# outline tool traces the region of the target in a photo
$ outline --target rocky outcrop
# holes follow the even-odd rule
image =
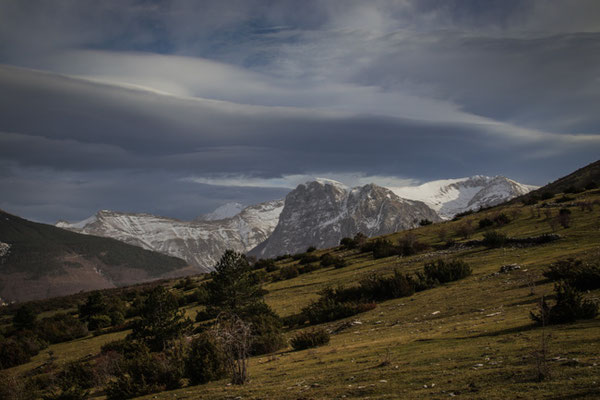
[[[386,188],[373,184],[369,184],[361,187],[349,188],[338,182],[327,180],[319,180],[300,185],[286,196],[284,207],[277,226],[267,241],[253,249],[250,254],[259,257],[271,257],[282,254],[300,252],[311,246],[325,248],[338,245],[341,238],[354,235],[360,231],[370,237],[416,227],[421,219],[427,219],[434,221],[440,220],[436,213],[422,202],[402,199]]]

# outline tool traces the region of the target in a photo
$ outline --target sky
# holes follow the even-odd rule
[[[335,179],[352,186],[371,182],[395,186],[476,175],[502,175],[526,184],[543,185],[600,158],[600,3],[596,0],[323,0],[319,1],[223,0],[105,0],[0,0],[0,209],[40,222],[79,221],[102,209],[150,213],[188,220],[233,200],[248,205],[282,197],[298,184],[319,176]]]

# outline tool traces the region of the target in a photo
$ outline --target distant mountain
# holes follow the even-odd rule
[[[198,271],[183,260],[129,245],[117,240],[74,233],[49,225],[32,222],[4,212],[0,210],[0,297],[6,301],[21,301],[59,296],[84,291],[123,286],[156,279],[188,275]]]
[[[195,219],[198,221],[212,221],[224,219],[233,217],[241,212],[245,207],[240,203],[234,202],[230,202],[232,203],[227,203],[219,207],[212,212],[207,214],[202,215]]]
[[[228,215],[238,206],[228,206],[217,210],[209,215],[208,220],[182,221],[176,219],[145,214],[126,213],[111,211],[99,211],[96,215],[81,222],[72,224],[62,222],[56,223],[59,227],[82,233],[112,238],[147,249],[182,258],[202,271],[210,271],[227,248],[242,252],[247,252],[268,238],[277,224],[284,200],[274,200],[245,208],[235,215],[224,219],[212,220],[216,215]]]
[[[461,212],[493,206],[529,192],[538,187],[522,184],[502,176],[491,177],[483,176],[472,176],[474,177],[433,181],[418,186],[402,187],[390,187],[389,189],[402,198],[422,201],[438,213],[441,218],[448,219]]]
[[[263,258],[288,253],[295,253],[306,250],[310,246],[324,248],[338,245],[341,239],[361,232],[369,236],[381,235],[418,226],[419,221],[423,219],[439,221],[437,214],[422,202],[402,199],[386,188],[372,184],[354,188],[349,188],[336,181],[322,179],[300,185],[286,196],[285,203],[276,228],[267,240],[248,253]]]

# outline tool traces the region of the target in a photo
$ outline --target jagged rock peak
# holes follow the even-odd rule
[[[313,181],[300,185],[286,196],[284,207],[277,226],[267,241],[249,253],[261,257],[270,257],[281,254],[303,251],[310,246],[325,248],[338,245],[341,238],[354,235],[359,232],[372,236],[385,234],[417,226],[420,219],[439,220],[437,214],[422,202],[402,199],[386,188],[374,184],[370,184],[350,189],[343,184],[326,182]]]

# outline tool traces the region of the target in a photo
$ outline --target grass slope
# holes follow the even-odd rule
[[[509,236],[520,238],[555,232],[563,237],[558,241],[538,246],[489,249],[482,246],[458,246],[444,250],[434,250],[409,257],[391,257],[374,260],[370,254],[340,248],[318,251],[318,255],[331,252],[344,258],[350,266],[339,269],[328,267],[290,279],[267,284],[267,302],[282,316],[294,314],[318,297],[319,291],[328,286],[353,285],[369,274],[391,274],[395,268],[405,272],[421,270],[425,261],[440,258],[461,258],[473,266],[473,275],[465,279],[401,298],[380,303],[374,310],[347,319],[324,324],[325,328],[335,331],[328,346],[302,351],[284,350],[271,355],[251,358],[250,369],[251,382],[243,387],[230,386],[226,380],[149,395],[146,399],[269,399],[442,399],[452,397],[471,399],[539,399],[600,398],[600,319],[542,328],[532,325],[529,314],[542,296],[552,298],[553,284],[543,278],[542,273],[549,263],[568,257],[600,259],[600,192],[589,191],[573,195],[576,202],[597,202],[592,211],[582,209],[573,202],[548,207],[553,216],[547,218],[544,207],[511,204],[467,216],[457,221],[450,221],[386,236],[394,242],[411,233],[434,249],[451,239],[459,243],[482,238],[486,230],[475,230],[471,238],[464,239],[455,232],[469,222],[476,228],[480,219],[504,213],[513,221],[496,229]],[[53,351],[60,363],[98,352],[101,344],[125,333],[86,338],[49,347],[28,364],[14,368],[12,372],[24,372],[39,366],[48,359],[48,350]],[[549,334],[549,363],[551,379],[536,382],[536,356],[543,334]],[[548,223],[557,215],[559,207],[567,207],[572,211],[570,227],[564,228]],[[522,269],[503,274],[498,273],[501,265],[517,263]],[[186,312],[192,317],[201,306],[186,307]],[[586,293],[586,297],[598,300],[600,290]],[[287,259],[277,263],[281,266],[298,263]]]
[[[106,265],[125,266],[146,271],[152,276],[157,276],[185,266],[185,261],[177,258],[150,251],[112,239],[80,234],[61,229],[50,225],[32,222],[4,212],[0,210],[0,241],[11,245],[10,252],[7,258],[3,262],[2,268],[4,272],[26,272],[33,278],[46,274],[61,273],[65,262],[59,258],[65,254],[78,254],[88,259],[97,258]]]

